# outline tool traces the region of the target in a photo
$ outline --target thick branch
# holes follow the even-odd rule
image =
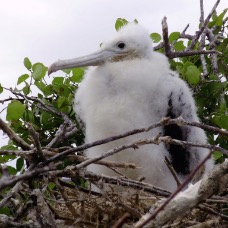
[[[182,215],[194,207],[199,203],[203,201],[213,195],[218,193],[219,191],[223,191],[224,187],[228,185],[228,160],[221,164],[216,166],[210,173],[210,174],[206,176],[201,180],[195,184],[190,186],[186,191],[180,193],[167,205],[165,209],[161,211],[151,223],[149,223],[152,214],[148,213],[137,223],[135,227],[139,228],[146,224],[152,227],[160,227],[165,224],[169,221],[174,219],[181,215]]]

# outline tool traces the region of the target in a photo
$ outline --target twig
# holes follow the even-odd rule
[[[125,222],[130,216],[130,215],[127,211],[116,223],[112,228],[121,228],[122,226]]]
[[[92,179],[96,181],[97,183],[99,180],[103,180],[106,183],[113,184],[125,187],[130,187],[134,189],[142,190],[146,192],[155,194],[159,196],[163,196],[166,197],[170,195],[170,192],[166,190],[159,188],[147,183],[124,178],[122,177],[113,177],[104,175],[100,175],[90,172],[86,171],[82,171],[81,170],[80,175],[86,178]]]
[[[167,19],[165,16],[162,21],[162,28],[163,40],[165,51],[166,56],[168,56],[169,58],[171,51],[171,49],[169,44],[168,31]]]
[[[5,133],[9,136],[8,137],[16,143],[16,145],[20,146],[22,149],[29,150],[31,149],[31,146],[28,144],[21,138],[9,127],[8,126],[0,117],[0,127],[3,131]]]
[[[177,174],[174,169],[171,163],[167,157],[166,155],[165,158],[165,163],[168,168],[169,169],[177,184],[178,187],[181,183],[181,182],[178,177]]]
[[[208,24],[209,21],[211,17],[218,5],[220,1],[221,0],[217,0],[211,11],[208,15],[206,19],[205,19],[203,24],[202,24],[201,28],[196,34],[192,40],[192,42],[190,46],[189,47],[188,46],[186,50],[188,50],[188,51],[193,49],[195,46],[195,45],[197,42],[200,36],[201,35]]]
[[[27,123],[28,129],[33,139],[35,147],[36,147],[37,151],[37,152],[39,156],[42,160],[46,160],[46,159],[42,150],[41,144],[39,139],[39,135],[35,130],[32,125],[33,124]]]
[[[68,197],[64,190],[63,186],[59,183],[58,179],[56,179],[55,182],[60,191],[61,194],[63,198],[66,203],[66,205],[69,210],[74,217],[78,217],[79,216],[76,210],[73,206],[73,203],[69,201],[68,202]]]
[[[26,228],[30,228],[32,224],[32,223],[31,219],[30,221],[21,223],[12,221],[13,219],[9,217],[6,215],[1,214],[0,217],[0,225],[4,225],[4,227],[17,227]]]
[[[140,228],[147,224],[161,212],[174,198],[186,185],[192,180],[195,175],[205,163],[210,157],[211,155],[211,151],[196,167],[182,183],[182,184],[178,186],[177,190],[171,194],[169,198],[165,200],[165,202],[156,209],[152,214],[148,215],[148,216],[144,221],[137,223],[139,224],[134,227],[139,228]]]
[[[47,166],[40,168],[39,167],[35,168],[32,166],[30,166],[28,170],[24,173],[20,175],[11,177],[11,178],[6,177],[3,175],[0,180],[0,191],[6,187],[11,186],[22,180],[25,180],[33,177],[39,174],[48,172],[54,170],[56,170],[56,166],[59,164],[57,162],[54,167],[54,165]]]
[[[216,211],[208,206],[204,204],[202,204],[198,206],[200,209],[208,212],[214,215],[218,215],[219,216],[223,219],[228,221],[228,216],[224,214],[220,213],[217,211]]]

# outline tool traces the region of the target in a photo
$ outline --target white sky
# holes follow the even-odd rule
[[[5,86],[15,86],[18,77],[26,72],[23,62],[24,57],[28,57],[33,63],[38,62],[42,62],[47,66],[58,59],[70,58],[80,56],[95,51],[99,48],[99,44],[112,35],[115,31],[114,27],[115,21],[119,16],[131,21],[135,18],[151,32],[161,32],[161,21],[164,15],[168,17],[169,31],[182,31],[189,22],[190,26],[189,32],[193,32],[197,29],[199,14],[199,0],[162,0],[158,1],[148,0],[19,0],[0,0],[0,27],[1,31],[0,40],[0,83]],[[216,0],[205,0],[205,15],[209,12]],[[217,8],[221,11],[228,6],[227,0],[221,0],[220,6]],[[4,95],[0,93],[0,101]]]
[[[156,32],[161,33],[161,20],[166,15],[168,19],[169,31],[182,31],[189,22],[190,24],[189,33],[193,33],[197,29],[200,13],[199,4],[200,0],[162,0],[158,1],[148,0],[19,0],[0,0],[0,83],[6,87],[14,87],[17,82],[17,77],[28,72],[23,65],[23,58],[28,56],[32,63],[41,62],[48,66],[53,62],[59,59],[72,58],[87,54],[95,51],[99,48],[99,44],[112,35],[115,31],[114,26],[116,19],[120,17],[131,21],[135,18],[151,32]],[[216,0],[204,0],[205,10],[205,17],[213,6]],[[218,10],[219,13],[228,6],[227,0],[221,0]],[[0,100],[5,99],[7,94],[3,93],[0,96]]]

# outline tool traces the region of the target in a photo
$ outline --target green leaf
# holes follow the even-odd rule
[[[176,68],[177,72],[181,74],[183,69],[183,66],[176,66]]]
[[[29,70],[31,70],[32,66],[32,65],[29,59],[27,58],[28,57],[24,58],[24,66]]]
[[[50,114],[46,112],[43,112],[40,117],[40,123],[45,126],[46,124],[47,126],[50,122],[51,118],[52,118]]]
[[[200,79],[200,73],[199,69],[195,66],[188,66],[187,71],[186,69],[185,76],[187,77],[187,81],[192,85],[195,85],[199,83]]]
[[[183,66],[183,70],[182,73],[185,74],[189,66],[194,66],[194,64],[192,62],[186,61]]]
[[[42,74],[43,66],[39,64],[40,65],[36,65],[36,67],[35,67],[33,72],[32,75],[33,79],[36,80],[40,80],[42,78]]]
[[[214,151],[213,154],[214,161],[215,160],[217,160],[223,156],[223,154],[222,153],[218,151]]]
[[[36,81],[35,80],[34,85],[36,85],[36,86],[39,90],[43,92],[45,89],[46,85],[41,81]]]
[[[7,108],[7,114],[6,118],[8,121],[12,121],[20,119],[23,115],[24,114],[25,106],[20,102],[16,100],[15,100],[10,103],[9,104]]]
[[[169,37],[169,43],[171,43],[179,38],[180,34],[180,32],[174,32],[170,34]]]
[[[70,74],[71,70],[72,69],[65,69],[61,71],[65,72],[63,73]]]
[[[57,102],[58,109],[59,108],[61,108],[66,99],[66,97],[60,97]]]
[[[228,130],[228,116],[223,114],[217,114],[213,119],[214,123],[215,123],[221,128]]]
[[[4,150],[17,150],[17,147],[13,146],[15,145],[10,144],[8,145],[2,146],[1,149]]]
[[[35,63],[32,67],[33,73],[32,71],[32,76],[34,80],[38,81],[42,79],[45,75],[47,71],[48,68],[46,67],[41,63]]]
[[[17,171],[20,171],[22,168],[24,164],[24,159],[22,158],[18,158],[16,162],[16,167]]]
[[[72,70],[73,76],[71,77],[70,78],[71,81],[74,82],[78,83],[81,82],[82,79],[84,74],[84,70],[81,68],[75,68],[73,69]]]
[[[27,122],[34,123],[34,119],[35,121],[34,117],[34,113],[30,110],[26,109],[24,115],[24,120]]]
[[[30,87],[30,86],[25,80],[25,85],[22,90],[25,95],[27,95],[31,92]]]
[[[223,19],[228,9],[225,9],[217,18],[215,25],[218,26],[222,26],[223,23]]]
[[[0,93],[4,92],[3,91],[3,87],[1,86],[1,82],[0,85]]]
[[[6,161],[8,162],[9,160],[13,160],[17,157],[14,155],[7,155],[9,154],[3,156]]]
[[[8,171],[10,175],[16,175],[17,174],[17,170],[13,167],[11,166],[7,166]]]
[[[115,26],[115,28],[117,31],[122,27],[127,24],[128,24],[128,21],[126,19],[122,18],[118,18],[116,21]]]
[[[64,77],[55,77],[52,82],[52,85],[60,85],[58,86],[63,85],[64,79]]]
[[[29,78],[29,75],[28,74],[24,74],[22,75],[18,78],[17,85],[18,85],[23,82],[28,78]]]
[[[49,189],[51,189],[51,190],[55,188],[56,184],[54,182],[50,182],[48,185]]]
[[[183,41],[177,41],[179,42],[175,43],[174,47],[175,51],[181,51],[185,49],[186,48],[183,43]]]
[[[0,214],[4,214],[5,215],[10,216],[11,213],[9,208],[5,206],[1,207],[0,208]]]
[[[154,43],[158,43],[161,39],[161,35],[157,33],[151,33],[150,36]]]
[[[47,85],[44,90],[43,92],[45,96],[49,96],[53,94],[53,92],[52,85]]]

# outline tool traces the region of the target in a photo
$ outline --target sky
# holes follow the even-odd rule
[[[162,0],[158,1],[148,0],[19,0],[0,0],[0,26],[1,30],[0,41],[0,83],[5,87],[15,87],[18,77],[23,74],[28,73],[23,64],[24,57],[28,57],[32,63],[41,62],[48,66],[56,60],[77,57],[96,51],[101,43],[115,33],[114,25],[117,18],[124,18],[130,21],[136,19],[150,32],[156,32],[161,33],[161,20],[165,15],[168,20],[169,31],[182,31],[189,22],[190,26],[187,32],[193,35],[198,26],[200,13],[199,0]],[[214,4],[216,0],[204,0],[205,14],[207,16]],[[221,0],[218,10],[219,13],[228,6],[227,0]],[[7,98],[6,92],[0,95],[0,100]]]

